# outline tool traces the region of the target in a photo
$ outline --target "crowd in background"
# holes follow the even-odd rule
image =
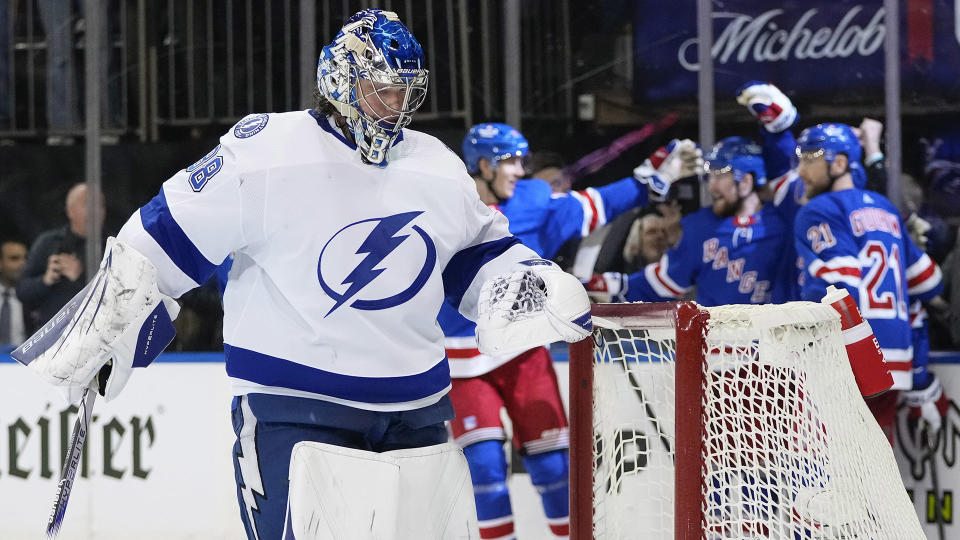
[[[66,224],[49,222],[50,229],[31,239],[15,232],[3,235],[0,259],[0,342],[17,344],[46,321],[86,283],[83,262],[86,228],[86,188],[82,183],[71,186],[63,201]],[[924,231],[918,241],[943,271],[947,305],[930,310],[932,348],[947,350],[960,348],[960,237],[957,233],[960,219],[960,141],[934,139],[921,141],[926,151],[924,168],[919,176],[903,175],[903,219],[915,220]],[[686,188],[687,196],[673,196],[671,201],[654,201],[645,207],[630,210],[582,240],[577,238],[563,245],[553,259],[564,268],[587,280],[593,274],[608,272],[632,273],[657,260],[671,247],[676,245],[682,233],[679,219],[701,205],[700,177],[680,181],[673,194]],[[178,337],[171,350],[220,350],[220,302],[221,278],[215,275],[208,284],[180,298],[185,308],[178,320]],[[524,162],[526,177],[547,180],[556,194],[586,187],[574,184],[570,174],[572,161],[549,149],[538,149],[534,141],[533,150]],[[868,188],[881,193],[886,193],[881,144],[882,124],[869,118],[861,124],[859,132],[864,149],[864,166],[868,173]]]
[[[29,183],[30,196],[15,192],[17,169],[0,184],[0,233],[0,342],[16,343],[37,328],[86,282],[83,263],[86,193],[75,185],[50,186],[64,178],[44,178],[44,183]],[[82,54],[88,40],[82,2],[0,0],[0,14],[7,14],[10,23],[0,25],[0,133],[12,127],[19,115],[24,126],[24,92],[28,71],[15,61],[30,47],[37,47],[36,100],[43,124],[36,140],[52,146],[73,145],[82,129]],[[946,308],[930,310],[933,349],[960,349],[960,259],[957,230],[960,219],[960,134],[946,137],[932,131],[928,137],[904,140],[904,151],[910,174],[901,175],[904,219],[914,215],[926,228],[923,247],[944,271]],[[659,201],[627,212],[582,240],[576,238],[560,248],[553,259],[582,278],[605,272],[635,273],[677,244],[681,235],[680,218],[701,206],[701,179],[693,178],[678,186],[686,191],[670,203]],[[524,164],[527,177],[545,179],[558,194],[620,179],[620,170],[602,169],[586,178],[570,173],[578,159],[596,149],[586,143],[592,138],[571,134],[577,145],[556,143],[560,134],[524,130],[531,140],[531,152]],[[101,39],[97,39],[105,69],[102,113],[107,142],[116,142],[116,133],[129,135],[130,118],[121,118],[127,100],[118,73],[129,71],[134,58],[124,48],[133,37],[122,31],[130,20],[121,20],[120,2],[110,1]],[[181,298],[185,308],[178,320],[178,336],[171,350],[220,350],[220,302],[221,278],[217,278]],[[116,233],[120,223],[174,170],[166,164],[132,172],[128,178],[108,178],[104,180],[132,185],[121,194],[107,187],[105,234]],[[154,16],[147,36],[164,50],[181,52],[186,43],[186,25],[176,18],[167,19],[167,3],[148,6]],[[884,165],[880,123],[863,124],[864,165],[869,169]],[[607,32],[624,22],[610,15],[625,6],[611,1],[599,13],[608,13],[595,22]],[[623,155],[635,165],[646,157],[646,147],[639,146]],[[435,133],[453,148],[463,133],[460,128],[454,136],[447,125],[445,134]],[[871,179],[868,188],[886,194],[886,185]],[[24,207],[32,203],[28,217],[10,207]],[[49,212],[53,199],[65,212]],[[414,124],[414,128],[431,132],[431,125]],[[160,107],[168,101],[160,84]],[[182,156],[182,167],[198,156]],[[0,145],[13,142],[0,134]],[[59,148],[51,152],[68,152],[75,149]],[[920,148],[921,159],[910,158]],[[17,100],[5,99],[16,92]]]

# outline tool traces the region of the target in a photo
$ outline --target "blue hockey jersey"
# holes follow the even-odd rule
[[[764,129],[760,129],[766,174],[773,192],[773,206],[779,213],[789,231],[782,264],[783,285],[786,289],[785,301],[801,300],[799,277],[802,271],[792,239],[792,228],[797,214],[802,206],[805,188],[802,179],[798,176],[795,163],[796,139],[788,129],[778,133],[771,133]]]
[[[539,179],[521,180],[516,185],[513,197],[496,207],[508,218],[510,232],[541,256],[548,259],[552,258],[563,244],[573,238],[586,236],[631,208],[645,205],[648,201],[648,189],[633,178],[629,177],[605,186],[560,194],[553,193],[549,184]],[[444,332],[447,355],[450,360],[451,374],[455,377],[472,377],[486,373],[512,359],[482,355],[477,348],[474,323],[461,316],[455,309],[446,304],[441,309],[438,320]]]
[[[748,217],[717,217],[708,206],[682,219],[683,235],[679,244],[664,254],[659,262],[649,264],[643,270],[629,276],[625,299],[631,301],[665,301],[679,299],[697,284],[697,302],[706,306],[729,304],[755,304],[784,301],[786,294],[783,280],[780,275],[786,245],[789,241],[788,228],[777,212],[769,207],[763,207],[758,213]]]
[[[870,323],[881,347],[888,367],[893,375],[895,389],[908,389],[912,387],[911,374],[912,350],[908,303],[910,299],[928,300],[942,290],[941,273],[936,264],[912,242],[896,208],[883,195],[857,188],[818,195],[799,211],[794,229],[795,246],[805,268],[801,283],[803,300],[819,301],[824,295],[828,285],[845,286],[857,302],[860,312]]]

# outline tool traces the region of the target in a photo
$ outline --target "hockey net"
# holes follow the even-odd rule
[[[594,305],[595,330],[592,337],[571,346],[571,529],[574,540],[643,538],[648,539],[924,539],[924,535],[901,480],[890,446],[860,395],[844,352],[838,315],[828,306],[804,301],[775,306],[728,306],[707,308],[685,303]]]

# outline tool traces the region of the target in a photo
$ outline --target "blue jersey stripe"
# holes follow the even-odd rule
[[[450,383],[449,366],[446,357],[427,371],[413,375],[393,377],[360,377],[329,372],[250,350],[224,344],[227,372],[229,376],[262,385],[293,389],[363,403],[401,403],[419,400],[443,391]]]
[[[437,319],[446,337],[470,337],[475,335],[476,324],[462,316],[457,309],[444,302],[438,315]]]
[[[520,243],[518,239],[512,236],[508,236],[500,239],[475,245],[460,251],[451,258],[442,274],[446,298],[455,307],[459,307],[462,297],[479,271],[486,263],[499,256],[513,246]]]
[[[203,284],[213,273],[217,265],[208,260],[193,243],[173,217],[166,200],[163,188],[161,188],[160,193],[140,209],[141,222],[145,230],[160,246],[177,267],[198,284]]]

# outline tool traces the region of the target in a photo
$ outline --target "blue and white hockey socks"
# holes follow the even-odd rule
[[[514,538],[514,524],[507,483],[507,464],[502,440],[486,440],[467,446],[464,451],[470,470],[474,490],[478,521],[481,538],[495,540],[509,540]]]
[[[528,456],[523,459],[525,467],[530,475],[531,480],[541,497],[543,506],[551,532],[558,538],[569,538],[569,456],[567,450],[557,450]]]

